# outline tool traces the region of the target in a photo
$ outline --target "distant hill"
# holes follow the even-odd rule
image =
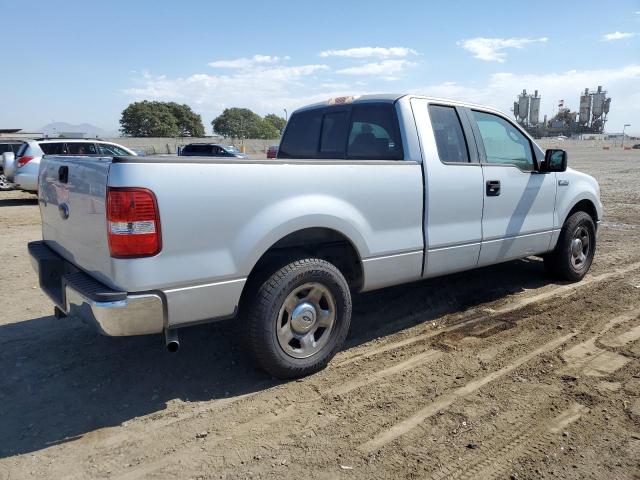
[[[99,137],[103,138],[120,136],[118,131],[108,131],[94,125],[86,123],[75,125],[64,122],[55,122],[46,125],[40,128],[39,131],[50,137],[57,137],[62,132],[84,133],[86,138]]]

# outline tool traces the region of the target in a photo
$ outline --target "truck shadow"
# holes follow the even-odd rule
[[[101,337],[75,319],[58,320],[48,316],[26,321],[0,326],[0,362],[3,372],[0,382],[0,415],[3,433],[0,437],[0,458],[31,452],[76,439],[97,429],[119,425],[133,418],[165,410],[167,402],[179,400],[184,402],[207,401],[259,391],[281,383],[257,370],[247,357],[242,340],[242,330],[233,320],[181,330],[182,350],[176,355],[166,354],[162,336],[119,338]],[[424,322],[523,290],[548,284],[540,261],[529,259],[355,296],[352,326],[346,349],[361,344],[379,336],[396,332],[415,324]]]

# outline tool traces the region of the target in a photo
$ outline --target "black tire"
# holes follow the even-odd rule
[[[544,264],[546,271],[555,277],[574,282],[579,281],[586,275],[590,267],[594,257],[596,246],[596,231],[594,222],[591,216],[585,212],[579,211],[572,214],[565,222],[561,230],[557,245],[553,252],[544,256]],[[573,243],[577,236],[584,234],[588,239],[588,248],[585,253],[582,240],[580,246],[584,255],[584,259],[580,261],[574,257],[573,247]]]
[[[286,379],[302,377],[323,369],[343,345],[349,329],[352,307],[349,287],[344,277],[336,267],[327,261],[315,258],[308,258],[294,261],[277,270],[264,281],[258,284],[249,298],[245,314],[248,325],[248,346],[252,355],[260,368],[277,378]],[[276,328],[288,324],[292,328],[294,315],[287,317],[285,302],[307,285],[319,285],[331,298],[333,307],[323,311],[333,311],[332,327],[325,329],[317,327],[324,345],[318,351],[305,358],[297,358],[286,352],[285,348],[294,351],[295,345],[283,345]],[[313,322],[318,322],[320,318],[319,313],[317,319]],[[327,302],[324,296],[320,301]],[[304,298],[299,302],[306,303]],[[301,353],[304,347],[300,344]],[[321,336],[327,334],[326,339]]]

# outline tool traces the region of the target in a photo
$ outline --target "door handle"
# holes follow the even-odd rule
[[[500,195],[500,191],[501,185],[499,180],[488,180],[486,183],[486,195],[489,196],[498,196]]]

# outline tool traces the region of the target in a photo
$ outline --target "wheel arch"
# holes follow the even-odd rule
[[[281,237],[262,253],[251,269],[243,294],[257,281],[267,274],[291,261],[305,257],[311,257],[320,258],[333,264],[342,272],[351,289],[358,290],[363,286],[364,272],[361,253],[351,238],[342,232],[328,227],[308,227],[293,231]]]
[[[583,198],[575,203],[569,210],[564,219],[561,225],[563,225],[570,216],[579,211],[582,211],[590,215],[596,225],[598,221],[598,211],[593,201],[587,198]]]

